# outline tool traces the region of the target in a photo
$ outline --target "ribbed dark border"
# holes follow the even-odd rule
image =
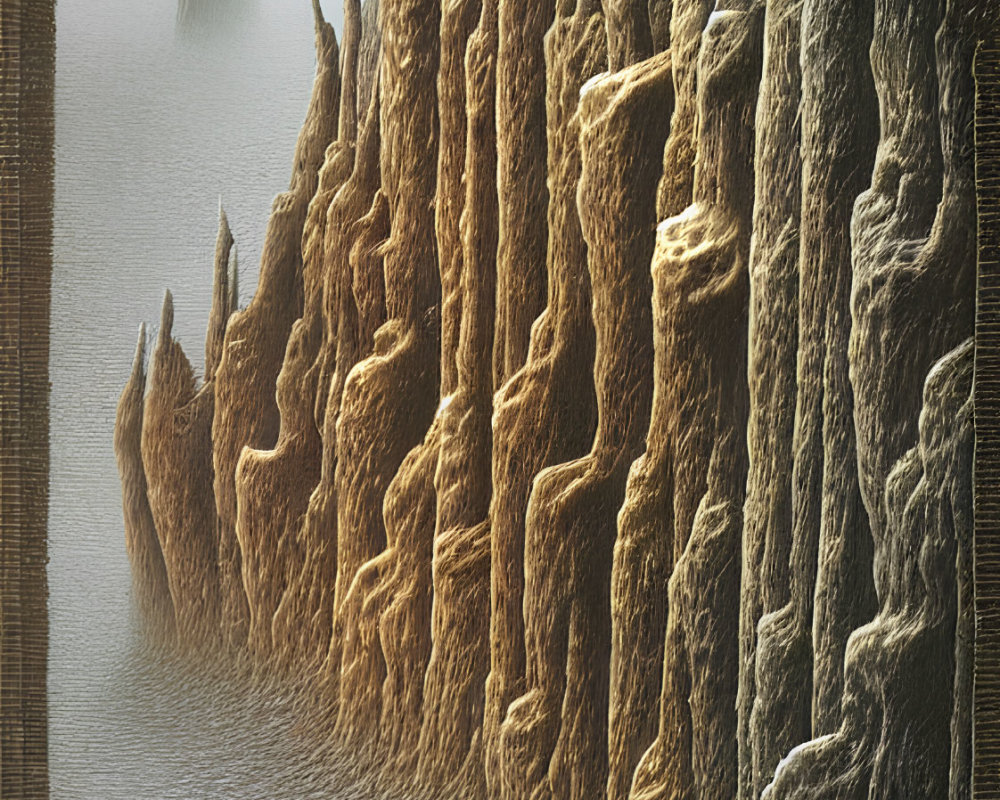
[[[978,218],[978,271],[975,372],[975,465],[974,469],[975,533],[976,643],[975,648],[973,797],[980,800],[1000,798],[1000,43],[995,36],[979,45],[975,59],[976,95],[975,135]]]
[[[0,0],[0,798],[39,800],[48,796],[46,686],[47,632],[46,538],[48,506],[48,363],[52,237],[55,40],[55,0]]]

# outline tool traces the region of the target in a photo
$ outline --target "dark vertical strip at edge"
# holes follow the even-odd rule
[[[995,29],[978,47],[975,59],[976,99],[975,125],[978,246],[975,375],[975,465],[974,469],[976,636],[975,650],[973,798],[1000,798],[1000,40]]]
[[[31,800],[48,797],[47,672],[48,639],[46,574],[49,460],[49,319],[50,315],[54,154],[55,0],[0,0],[0,187],[0,797]]]

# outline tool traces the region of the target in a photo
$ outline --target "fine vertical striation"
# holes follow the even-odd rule
[[[770,774],[786,750],[772,757],[762,741],[751,741],[750,722],[756,691],[757,627],[762,616],[783,607],[788,600],[788,564],[792,535],[792,480],[798,319],[800,236],[802,195],[800,141],[800,37],[803,4],[797,0],[772,0],[766,7],[763,70],[756,112],[754,231],[750,252],[749,341],[748,366],[749,410],[747,437],[749,460],[742,546],[738,706],[738,798],[758,798],[761,790],[754,764],[763,764],[763,772]],[[776,732],[795,730],[791,719],[767,729],[773,741]]]
[[[669,16],[669,42],[672,58],[675,101],[663,157],[663,169],[657,193],[657,215],[659,221],[679,213],[691,203],[698,129],[697,116],[697,67],[703,32],[714,6],[711,0],[673,0],[672,12]],[[661,10],[656,28],[662,31],[663,26]]]
[[[971,538],[972,511],[971,484],[972,430],[971,409],[972,343],[969,339],[935,365],[926,381],[918,444],[901,457],[885,484],[886,521],[892,545],[877,581],[881,606],[874,620],[851,634],[845,656],[843,723],[837,731],[796,747],[779,765],[773,781],[763,794],[764,800],[784,798],[968,797],[968,777],[948,775],[952,749],[950,730],[957,592],[955,562],[960,540]]]
[[[433,558],[433,586],[432,651],[424,686],[424,715],[419,749],[421,782],[440,791],[453,784],[456,792],[482,796],[485,783],[482,746],[484,683],[489,667],[490,567],[489,509],[492,491],[491,456],[493,393],[492,354],[496,296],[497,212],[495,77],[498,35],[497,0],[483,1],[478,24],[469,41],[463,68],[468,110],[465,155],[465,203],[461,219],[462,261],[461,289],[462,305],[457,357],[457,387],[443,400],[441,442],[435,482],[438,503]]]
[[[441,7],[441,62],[437,79],[440,126],[440,141],[435,208],[437,241],[441,286],[441,393],[444,398],[455,391],[457,382],[456,354],[458,350],[463,299],[461,286],[463,249],[460,228],[460,222],[466,198],[465,190],[467,97],[465,65],[467,43],[479,17],[482,0],[446,0]]]
[[[384,524],[385,549],[357,570],[338,613],[338,633],[343,642],[342,656],[328,659],[327,671],[339,671],[340,705],[336,728],[353,739],[379,732],[386,751],[401,747],[412,756],[419,733],[422,686],[430,645],[430,576],[435,507],[433,469],[437,460],[437,424],[429,431],[439,400],[439,328],[440,287],[434,226],[438,125],[436,79],[439,60],[440,8],[433,0],[383,0],[378,7],[382,40],[380,124],[381,138],[381,187],[388,201],[391,232],[384,253],[387,322],[375,334],[375,353],[355,366],[346,378],[337,429],[336,486],[359,485],[359,491],[337,496],[342,507],[349,502],[367,527],[350,529],[351,536],[377,536]]]
[[[613,71],[619,71],[625,67],[653,56],[653,44],[650,11],[647,0],[601,0],[606,22],[609,67]]]
[[[848,634],[873,613],[868,525],[858,494],[847,358],[850,323],[851,252],[849,230],[853,201],[867,181],[875,144],[873,92],[864,56],[870,45],[871,23],[863,3],[840,7],[807,1],[802,9],[802,202],[800,232],[796,419],[793,437],[792,534],[788,579],[779,576],[777,585],[791,586],[786,605],[767,609],[759,625],[753,708],[749,744],[753,755],[752,796],[759,796],[781,758],[794,746],[818,733],[814,726],[836,728],[839,718],[842,655]],[[843,616],[830,606],[847,603]],[[826,583],[829,591],[818,590],[819,579]]]
[[[610,646],[610,564],[616,514],[624,492],[625,475],[647,425],[652,388],[649,260],[653,250],[655,187],[666,128],[634,124],[640,116],[667,117],[672,99],[669,56],[663,55],[616,73],[606,73],[587,82],[580,96],[581,179],[577,204],[587,245],[596,334],[595,383],[599,423],[589,455],[545,469],[536,479],[528,505],[525,546],[525,635],[527,658],[526,693],[510,706],[503,733],[505,751],[519,759],[510,789],[512,796],[594,797],[604,791],[607,776],[608,657]],[[594,13],[582,2],[576,12],[584,21]]]
[[[523,365],[527,357],[531,325],[542,310],[545,298],[545,264],[548,233],[546,222],[548,191],[546,179],[546,69],[544,38],[554,18],[556,0],[500,0],[498,8],[499,39],[497,61],[497,130],[499,251],[497,261],[497,303],[493,360],[496,386],[501,386]]]
[[[737,675],[741,539],[747,468],[745,432],[748,418],[746,317],[749,288],[748,266],[752,220],[754,129],[752,121],[761,69],[764,7],[761,3],[737,3],[735,8],[714,14],[704,34],[698,66],[699,147],[694,186],[694,205],[659,225],[653,265],[656,343],[664,363],[658,390],[666,395],[656,411],[666,417],[655,437],[668,441],[667,472],[672,503],[673,534],[668,540],[676,563],[669,579],[659,731],[637,769],[629,796],[635,799],[688,797],[727,798],[736,796]]]
[[[545,40],[547,125],[547,160],[551,189],[548,195],[547,306],[533,328],[527,362],[497,393],[494,402],[492,480],[493,493],[490,508],[491,570],[490,671],[487,681],[483,733],[488,797],[513,797],[506,771],[518,768],[511,755],[504,756],[500,739],[501,725],[510,703],[525,692],[525,654],[523,609],[525,516],[533,479],[543,468],[582,456],[592,444],[596,421],[596,400],[593,382],[580,379],[593,370],[594,338],[586,248],[576,204],[580,165],[578,101],[581,87],[590,76],[606,69],[606,40],[601,17],[582,4],[575,15],[560,14]]]
[[[143,424],[143,398],[146,381],[145,359],[146,337],[145,324],[141,324],[132,370],[118,402],[115,425],[114,447],[121,481],[126,550],[130,561],[133,579],[133,591],[146,632],[152,639],[170,643],[174,636],[175,619],[165,561],[149,504],[146,475],[142,462],[141,439]]]
[[[217,518],[212,490],[211,430],[213,406],[213,388],[210,383],[198,390],[193,370],[179,343],[171,337],[174,312],[170,291],[165,294],[159,331],[142,417],[141,454],[147,484],[149,505],[165,563],[168,584],[175,614],[178,642],[183,649],[201,650],[217,644],[220,607],[218,571]]]
[[[220,218],[215,253],[212,300],[205,346],[205,360],[204,379],[206,383],[213,379],[222,351],[226,328],[229,318],[238,307],[238,285],[231,286],[230,282],[237,284],[239,278],[234,278],[236,268],[235,253],[233,253],[234,239],[229,226],[227,217],[220,203]],[[233,272],[230,271],[230,258],[233,254]]]
[[[318,0],[313,1],[316,23],[317,72],[307,116],[297,142],[290,189],[278,197],[273,204],[262,255],[257,293],[247,308],[233,315],[228,326],[221,359],[215,377],[215,414],[212,426],[212,455],[215,472],[215,496],[219,519],[219,566],[223,604],[223,636],[228,643],[238,646],[247,638],[250,614],[243,577],[242,556],[236,534],[237,510],[236,469],[243,447],[270,448],[277,443],[280,421],[274,389],[293,322],[301,315],[303,299],[301,241],[308,205],[315,192],[325,150],[335,136],[339,95],[338,47],[332,27],[323,20]]]
[[[256,680],[282,679],[320,709],[315,726],[385,793],[478,800],[772,800],[970,797],[972,750],[972,290],[975,269],[971,62],[988,0],[719,0],[346,0],[342,53],[314,0],[319,64],[290,186],[271,213],[257,296],[240,312],[235,245],[221,208],[202,386],[172,333],[169,293],[147,383],[143,333],[117,411],[115,442],[137,606],[157,644],[234,660],[249,654]]]

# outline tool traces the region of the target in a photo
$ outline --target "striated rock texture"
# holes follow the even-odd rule
[[[504,761],[500,754],[500,729],[510,703],[525,692],[526,668],[523,607],[525,517],[533,478],[545,467],[581,457],[592,443],[596,421],[596,399],[593,382],[579,378],[593,370],[594,332],[590,309],[590,282],[586,267],[587,251],[575,202],[580,168],[578,100],[581,86],[588,76],[606,68],[606,53],[600,19],[581,4],[574,15],[560,14],[545,40],[547,124],[547,159],[551,188],[548,198],[547,307],[533,327],[527,362],[497,393],[494,400],[492,480],[493,495],[490,507],[491,567],[490,668],[487,684],[483,734],[488,795],[502,796]]]
[[[172,334],[169,293],[146,385],[143,333],[119,405],[115,439],[136,597],[149,633],[163,644],[234,661],[245,655],[260,679],[290,678],[321,711],[309,718],[391,794],[497,800],[972,799],[972,435],[974,230],[972,51],[991,5],[985,0],[543,0],[346,0],[342,49],[316,9],[318,69],[289,191],[275,201],[255,298],[240,312],[233,238],[221,214],[202,384]]]
[[[194,372],[180,345],[171,336],[174,312],[170,291],[165,295],[156,347],[143,409],[141,436],[141,457],[146,480],[149,507],[165,563],[170,596],[173,604],[178,639],[182,647],[203,648],[216,644],[220,622],[221,604],[218,568],[217,518],[212,488],[211,433],[214,393],[212,383],[197,388]]]
[[[666,119],[672,99],[669,56],[662,56],[623,71],[599,76],[586,84],[580,95],[581,178],[577,203],[588,251],[596,341],[594,370],[598,415],[597,431],[589,455],[545,469],[536,479],[527,510],[525,549],[525,589],[526,693],[511,705],[503,731],[503,747],[510,763],[504,789],[511,796],[589,797],[602,791],[607,779],[607,697],[610,636],[610,559],[628,464],[635,455],[648,419],[651,394],[650,275],[645,268],[653,249],[655,170],[665,139],[665,128],[634,124],[640,114]]]
[[[146,331],[143,323],[140,328],[132,372],[119,400],[116,414],[114,447],[121,479],[126,548],[133,574],[133,591],[142,620],[152,638],[171,641],[175,633],[175,616],[164,557],[149,503],[146,474],[142,463],[141,442],[146,374],[145,363]]]
[[[800,38],[802,23],[802,2],[770,3],[765,12],[764,61],[755,121],[755,198],[750,260],[747,447],[749,458],[742,544],[738,700],[738,797],[757,797],[761,787],[755,781],[754,762],[773,770],[776,763],[761,740],[750,741],[750,723],[756,692],[757,627],[762,616],[783,606],[788,601],[788,561],[792,539],[792,504],[793,440],[797,387],[796,365],[799,317],[799,267],[802,194],[800,104],[801,99]],[[771,731],[794,731],[793,717],[787,717],[781,725],[770,727]],[[809,734],[800,728],[796,735]]]
[[[485,680],[489,667],[491,454],[493,383],[492,356],[496,295],[497,213],[496,129],[495,114],[498,19],[496,0],[484,0],[477,28],[469,39],[465,61],[468,126],[465,153],[465,206],[461,218],[462,257],[460,333],[457,352],[457,389],[443,400],[440,449],[435,480],[438,501],[433,557],[433,648],[424,683],[424,715],[420,743],[420,778],[427,786],[442,789],[455,781],[455,791],[482,795],[485,782],[482,758],[482,725]]]
[[[656,740],[637,767],[631,798],[728,797],[735,795],[737,647],[740,544],[747,469],[745,434],[748,412],[746,368],[746,311],[749,291],[748,268],[752,213],[754,128],[751,122],[761,68],[763,5],[749,3],[713,16],[705,33],[698,67],[699,147],[692,206],[659,225],[653,265],[657,347],[661,363],[658,402],[649,441],[654,445],[634,474],[641,492],[643,471],[652,467],[654,483],[665,470],[672,501],[672,532],[652,536],[664,543],[671,563],[659,728]],[[636,519],[660,516],[633,500]]]
[[[277,442],[281,417],[275,398],[275,386],[293,322],[301,315],[303,291],[301,238],[308,205],[315,192],[324,151],[335,135],[337,120],[334,111],[339,98],[340,74],[337,64],[338,48],[332,27],[323,20],[318,0],[313,0],[316,22],[317,70],[309,111],[296,147],[293,176],[288,191],[275,198],[262,255],[258,290],[249,306],[235,314],[228,325],[222,353],[215,376],[215,410],[212,425],[212,456],[214,467],[214,490],[219,520],[218,543],[223,635],[228,644],[238,646],[245,642],[253,626],[255,641],[264,648],[268,645],[274,600],[261,598],[266,605],[252,609],[249,596],[254,592],[255,575],[246,587],[242,565],[245,558],[270,561],[270,551],[245,552],[237,533],[237,465],[244,447],[271,448]],[[251,548],[276,540],[278,531],[253,533],[246,529],[243,538]],[[272,595],[275,590],[263,588],[264,595]]]

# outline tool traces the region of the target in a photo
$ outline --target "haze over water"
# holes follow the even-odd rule
[[[296,716],[277,698],[254,693],[210,676],[191,676],[152,662],[143,654],[131,614],[131,580],[124,545],[120,487],[111,443],[116,402],[130,369],[139,321],[148,321],[153,342],[164,290],[173,290],[176,313],[174,331],[199,373],[202,368],[220,195],[238,243],[243,305],[253,292],[267,216],[273,197],[288,186],[295,140],[306,111],[314,70],[313,25],[310,0],[216,0],[223,13],[191,16],[193,24],[178,26],[178,0],[59,0],[57,18],[55,263],[52,295],[49,735],[52,800],[326,798],[349,800],[366,796],[310,761],[312,745],[296,732]],[[339,0],[323,0],[324,11],[340,33],[342,13]]]

